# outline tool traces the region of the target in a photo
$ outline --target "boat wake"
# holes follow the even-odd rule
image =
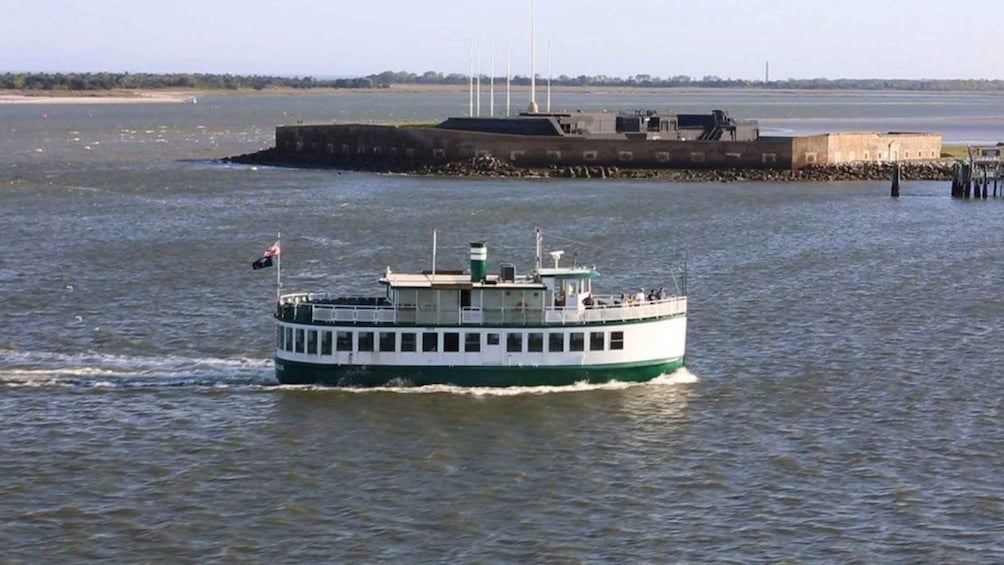
[[[232,359],[206,358],[192,358],[176,356],[157,357],[124,356],[87,352],[72,354],[30,351],[0,350],[0,387],[78,387],[82,388],[203,387],[265,386],[276,384],[271,359],[236,358]]]
[[[634,382],[612,381],[604,383],[590,383],[582,382],[564,386],[524,386],[502,387],[463,387],[450,385],[398,386],[371,387],[367,388],[355,387],[328,387],[313,385],[279,385],[272,388],[278,390],[305,391],[322,391],[363,394],[382,393],[415,394],[451,394],[481,397],[502,397],[526,395],[538,395],[558,393],[570,393],[594,391],[614,391],[640,387],[652,387],[673,386],[697,383],[700,379],[684,367],[672,373],[663,374],[647,382]]]
[[[485,387],[477,388],[446,385],[410,386],[406,385],[364,388],[276,384],[272,359],[230,358],[191,358],[178,356],[156,357],[124,356],[87,352],[75,354],[10,350],[0,350],[0,387],[66,387],[104,389],[164,388],[170,387],[237,388],[282,391],[330,391],[344,393],[453,394],[480,397],[534,395],[596,391],[613,391],[639,387],[673,386],[696,383],[700,379],[684,368],[642,383],[614,381],[596,384],[582,382],[567,386]]]

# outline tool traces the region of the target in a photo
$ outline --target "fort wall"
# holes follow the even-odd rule
[[[797,170],[808,165],[844,163],[858,161],[919,160],[938,159],[941,149],[941,135],[921,133],[839,133],[800,137],[762,137],[754,141],[695,141],[566,136],[532,136],[453,130],[430,127],[405,127],[382,125],[348,124],[279,126],[276,130],[276,154],[292,164],[353,168],[403,170],[490,155],[518,166],[534,167],[565,166],[612,166],[626,168],[719,169],[758,169]]]
[[[794,138],[793,143],[793,168],[798,169],[806,165],[819,164],[835,164],[853,162],[911,161],[939,159],[942,147],[942,138],[941,134],[894,132],[887,133],[867,132],[848,132],[846,133],[832,133]]]

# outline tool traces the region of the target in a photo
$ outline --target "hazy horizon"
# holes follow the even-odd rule
[[[424,2],[343,0],[334,2],[247,0],[237,5],[219,1],[159,0],[139,4],[120,0],[94,0],[84,3],[67,0],[0,0],[7,25],[0,37],[0,69],[4,72],[100,72],[254,74],[282,76],[359,77],[386,71],[468,73],[473,49],[478,49],[481,74],[489,74],[493,42],[495,76],[504,76],[508,44],[513,75],[530,76],[530,1],[428,0]],[[684,2],[651,0],[626,0],[615,5],[597,0],[536,0],[537,74],[628,77],[646,73],[651,76],[764,80],[766,62],[770,63],[770,79],[959,79],[990,80],[1004,78],[996,49],[996,22],[1004,20],[1004,3],[976,0],[956,4],[907,0],[779,3],[769,0]]]

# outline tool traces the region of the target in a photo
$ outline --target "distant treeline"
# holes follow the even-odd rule
[[[177,73],[172,74],[132,73],[10,73],[0,74],[0,89],[59,91],[92,91],[122,89],[174,89],[223,90],[282,88],[374,88],[374,83],[367,77],[326,80],[318,80],[311,77],[283,77],[258,75],[202,74]]]
[[[665,87],[804,89],[831,90],[891,90],[926,91],[1004,91],[1004,80],[966,79],[832,79],[825,78],[772,80],[768,82],[756,80],[725,79],[715,76],[705,76],[699,79],[684,75],[662,77],[640,74],[626,78],[612,77],[603,75],[591,76],[582,75],[575,77],[561,75],[550,79],[553,86],[592,86],[656,88]],[[428,71],[420,75],[415,73],[387,71],[366,77],[376,85],[407,84],[467,84],[469,76],[462,74],[444,74]],[[513,76],[511,82],[516,85],[530,85],[529,76]],[[505,80],[505,77],[496,77],[496,81]],[[538,83],[544,79],[538,75]]]
[[[287,77],[256,75],[207,74],[176,73],[170,74],[136,73],[0,73],[0,89],[57,91],[91,91],[121,89],[173,89],[222,90],[285,88],[307,89],[312,88],[385,88],[395,84],[468,85],[469,75],[457,73],[445,74],[433,71],[422,73],[384,71],[380,73],[358,78],[316,79],[312,77]],[[588,86],[656,88],[667,87],[800,89],[805,90],[893,90],[916,91],[1004,91],[1004,80],[966,79],[792,79],[765,81],[731,79],[709,76],[694,78],[684,75],[665,77],[640,74],[625,78],[601,75],[572,77],[563,75],[551,78],[552,86]],[[511,78],[512,85],[530,85],[530,77],[517,75]],[[504,81],[506,77],[496,77],[496,81]]]

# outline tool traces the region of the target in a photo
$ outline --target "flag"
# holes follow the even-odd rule
[[[256,270],[273,266],[273,262],[272,258],[280,256],[281,250],[279,241],[278,240],[264,250],[262,257],[252,262],[252,268]]]

